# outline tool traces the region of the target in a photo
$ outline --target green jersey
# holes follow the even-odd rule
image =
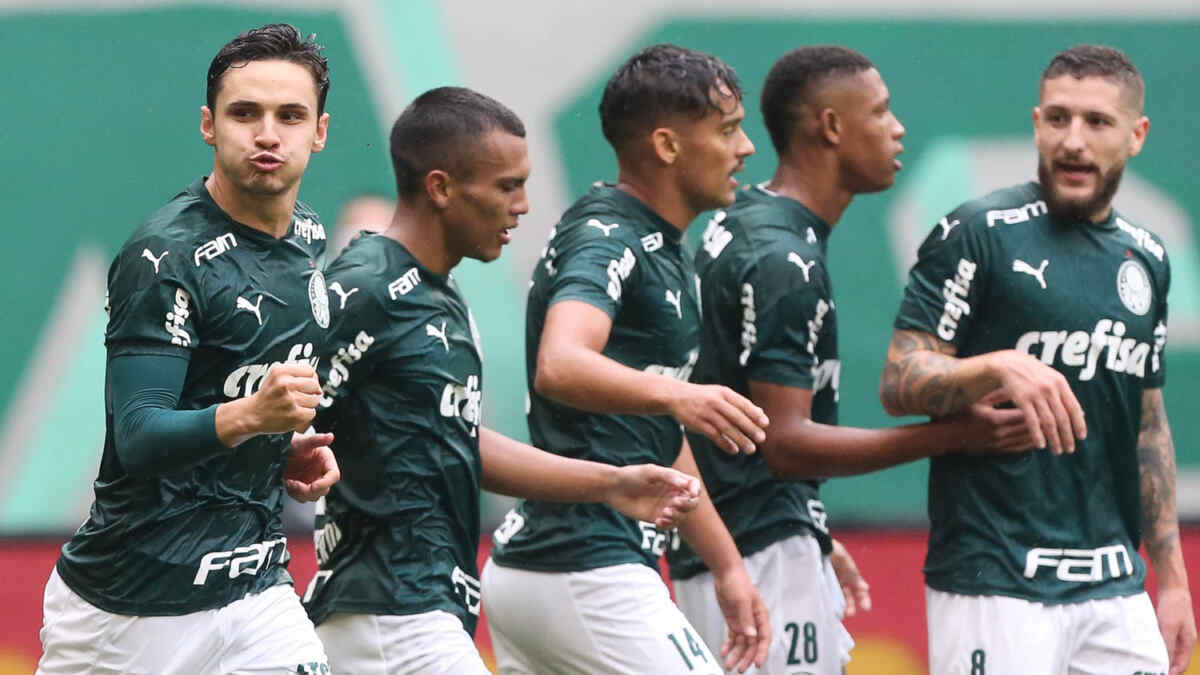
[[[314,213],[298,202],[290,234],[280,239],[234,221],[215,204],[200,178],[156,213],[132,235],[113,261],[108,274],[109,319],[105,336],[109,359],[124,355],[157,354],[190,359],[177,409],[198,410],[256,393],[273,363],[316,363],[316,352],[329,318],[326,291],[319,267],[326,232]],[[107,433],[89,517],[65,546],[56,567],[61,577],[78,595],[105,611],[136,616],[175,615],[221,607],[245,596],[291,580],[285,569],[288,559],[282,527],[283,471],[292,433],[260,435],[200,463],[161,475],[130,476],[122,466],[114,440],[112,401],[106,396]]]
[[[480,605],[476,552],[479,540],[481,360],[473,321],[454,281],[425,269],[403,245],[385,236],[367,234],[355,239],[328,269],[332,323],[321,361],[323,392],[316,428],[336,434],[333,446],[343,476],[324,499],[324,514],[318,518],[316,539],[319,570],[304,598],[311,618],[318,624],[333,612],[405,615],[441,609],[459,617],[468,631],[474,632]]]
[[[699,312],[692,263],[681,243],[682,232],[635,198],[609,185],[597,185],[569,209],[553,229],[543,256],[535,268],[527,306],[526,337],[527,382],[530,394],[528,421],[533,445],[566,456],[621,466],[641,463],[674,464],[683,440],[681,427],[672,417],[592,413],[566,406],[538,394],[534,389],[538,348],[547,311],[556,301],[577,300],[599,308],[612,318],[612,329],[602,354],[630,368],[686,379],[697,361]],[[578,571],[625,563],[655,564],[665,548],[666,536],[650,523],[631,520],[606,504],[561,504],[524,499],[513,509],[495,535],[494,561],[501,565],[542,571]]]
[[[811,420],[836,425],[840,368],[837,349],[836,311],[825,259],[830,226],[798,202],[758,186],[741,191],[731,209],[717,212],[706,227],[695,265],[701,281],[703,314],[700,356],[691,380],[700,384],[722,384],[748,397],[750,380],[812,390]],[[702,435],[688,432],[689,441],[709,494],[744,557],[795,534],[812,534],[827,554],[832,548],[817,481],[778,481],[761,455],[728,454]],[[686,579],[706,569],[700,558],[676,537],[668,554],[672,578]]]
[[[1040,185],[1029,182],[968,202],[942,219],[922,245],[895,324],[896,328],[926,332],[954,345],[960,358],[1014,347],[1035,356],[1064,375],[1083,408],[1088,426],[1088,438],[1077,441],[1075,454],[1058,456],[1041,450],[1019,455],[947,455],[932,459],[929,488],[930,541],[925,570],[929,587],[959,594],[1012,596],[1049,604],[1131,594],[1143,589],[1144,562],[1137,552],[1140,540],[1140,479],[1136,450],[1143,389],[1163,386],[1169,264],[1160,239],[1114,210],[1103,223],[1069,222],[1048,212]]]

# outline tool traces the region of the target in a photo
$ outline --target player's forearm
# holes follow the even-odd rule
[[[802,417],[780,420],[777,415],[760,450],[772,471],[781,478],[800,479],[815,479],[862,474],[923,458],[960,450],[964,447],[965,426],[957,421],[935,422],[902,426],[885,429],[865,429],[821,424]]]
[[[678,527],[678,532],[709,569],[718,576],[732,567],[742,565],[742,558],[731,535],[719,515],[706,490],[702,488],[698,504],[686,521]],[[692,476],[699,477],[699,471],[689,447],[686,443],[672,468]]]
[[[954,348],[926,333],[897,329],[893,334],[880,384],[880,399],[886,411],[893,416],[912,414],[941,417],[965,411],[971,403],[999,386],[999,381],[991,367],[991,354],[958,359],[954,354]]]
[[[565,344],[557,346],[544,345],[539,353],[537,373],[534,386],[538,393],[561,403],[580,409],[599,413],[660,415],[669,413],[669,403],[682,383],[666,376],[633,369],[583,345]]]
[[[1161,389],[1146,389],[1143,394],[1141,425],[1138,440],[1138,454],[1141,488],[1141,520],[1143,541],[1161,587],[1188,587],[1181,548],[1176,501],[1176,465],[1174,448],[1163,400]]]
[[[510,496],[561,502],[597,502],[605,500],[615,484],[617,468],[611,465],[562,457],[514,440],[481,426],[479,430],[482,467],[482,485],[486,490]]]

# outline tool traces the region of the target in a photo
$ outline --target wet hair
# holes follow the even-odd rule
[[[1114,48],[1098,45],[1085,44],[1075,46],[1061,52],[1054,57],[1044,71],[1039,82],[1039,96],[1044,90],[1044,85],[1047,80],[1066,75],[1079,79],[1087,77],[1099,77],[1107,79],[1118,85],[1135,113],[1141,114],[1144,106],[1145,86],[1143,78],[1138,70],[1124,53]]]
[[[276,23],[266,25],[243,33],[224,45],[211,62],[207,75],[206,101],[209,109],[215,111],[215,103],[224,75],[228,70],[249,62],[269,60],[284,60],[305,67],[313,77],[317,93],[317,114],[322,115],[330,83],[327,59],[322,54],[323,47],[315,42],[315,33],[303,39],[297,29],[289,24]]]
[[[818,45],[797,48],[780,57],[771,68],[764,83],[761,98],[761,107],[765,125],[777,154],[784,154],[791,141],[802,106],[812,101],[822,85],[834,79],[853,76],[876,67],[867,57],[854,49],[837,45]]]
[[[602,130],[606,140],[619,152],[631,140],[660,126],[670,117],[680,115],[702,118],[710,111],[724,113],[720,105],[724,97],[716,93],[724,89],[737,101],[742,100],[743,92],[734,70],[716,57],[670,44],[659,44],[641,50],[619,67],[606,84],[599,107]]]
[[[397,118],[390,132],[390,151],[399,196],[405,199],[422,191],[424,178],[430,171],[441,169],[455,176],[466,177],[470,175],[477,142],[488,133],[496,129],[524,139],[526,132],[522,121],[512,110],[496,100],[467,88],[457,87],[439,87],[422,93]]]

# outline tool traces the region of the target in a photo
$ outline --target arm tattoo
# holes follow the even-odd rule
[[[1140,491],[1142,535],[1151,561],[1163,560],[1180,544],[1175,491],[1176,472],[1175,453],[1164,406],[1161,389],[1145,389],[1142,395],[1141,423],[1137,446],[1140,476]]]
[[[936,418],[965,410],[971,402],[963,388],[953,377],[958,366],[955,347],[927,333],[907,330],[895,330],[888,351],[880,388],[881,397],[889,411],[899,411],[906,414],[926,414]]]

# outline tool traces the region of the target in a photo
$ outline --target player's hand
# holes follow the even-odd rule
[[[830,561],[843,593],[846,606],[844,615],[848,617],[855,615],[859,609],[866,612],[871,610],[872,604],[869,589],[869,585],[862,576],[853,558],[840,541],[833,539]]]
[[[1186,588],[1171,588],[1159,590],[1156,612],[1159,626],[1167,648],[1170,666],[1170,675],[1177,675],[1187,670],[1197,637],[1197,631],[1190,593]]]
[[[752,665],[761,668],[765,663],[771,640],[771,631],[768,611],[758,591],[751,581],[742,563],[723,573],[714,575],[717,599],[727,624],[727,638],[721,649],[720,655],[727,670],[736,668],[742,674]]]
[[[304,432],[308,427],[315,415],[321,392],[316,374],[312,366],[280,363],[272,366],[265,377],[260,389],[250,397],[250,404],[257,421],[257,433],[282,433],[290,431]]]
[[[612,506],[625,515],[635,519],[654,523],[656,527],[667,530],[676,528],[699,503],[701,484],[700,479],[670,468],[651,464],[620,467],[617,471],[617,480],[606,500]]]
[[[340,472],[333,453],[328,446],[333,440],[333,434],[325,433],[317,433],[305,435],[297,433],[291,439],[291,450],[283,473],[285,487],[289,495],[294,499],[301,502],[315,501],[328,493],[333,484],[340,480]]]
[[[1072,453],[1075,449],[1075,440],[1085,438],[1087,433],[1083,410],[1063,375],[1031,355],[1013,350],[1004,350],[989,354],[989,364],[1009,397],[1025,417],[1026,424],[1037,448],[1045,448],[1048,444],[1053,454]]]
[[[681,382],[678,391],[669,406],[671,414],[687,428],[705,435],[719,447],[733,455],[739,452],[752,453],[756,451],[757,444],[766,440],[765,430],[769,421],[764,411],[748,399],[726,387],[718,385],[700,385]]]
[[[964,435],[964,450],[991,453],[1015,453],[1029,451],[1037,446],[1022,410],[1015,408],[995,408],[996,405],[1011,401],[1011,396],[1001,387],[995,390],[971,405],[967,412],[961,416],[961,421],[965,428]]]

